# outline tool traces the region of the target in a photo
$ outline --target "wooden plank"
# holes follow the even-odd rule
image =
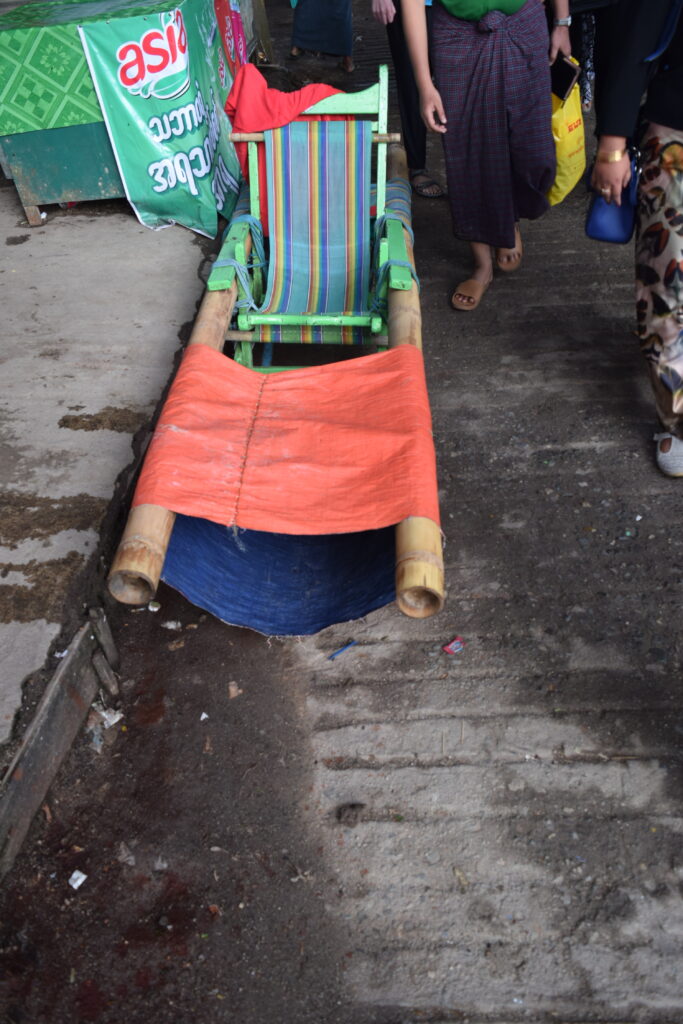
[[[256,324],[287,325],[326,326],[372,326],[375,320],[379,319],[370,314],[342,314],[306,313],[299,314],[273,313],[247,313],[238,315],[238,322],[246,326],[239,329],[248,329],[249,325]]]
[[[93,654],[92,664],[101,685],[111,697],[117,697],[119,693],[118,679],[103,652],[100,649]]]
[[[22,744],[11,764],[0,788],[0,878],[10,870],[36,813],[45,799],[46,794],[85,717],[98,689],[98,679],[91,662],[98,645],[92,624],[88,622],[78,632],[69,647],[69,651],[50,681]]]
[[[89,618],[94,630],[96,638],[106,657],[111,668],[116,671],[119,667],[119,656],[104,608],[98,607],[89,609]]]
[[[235,269],[231,266],[215,266],[222,260],[235,258],[235,250],[240,243],[244,243],[249,233],[249,226],[247,222],[240,221],[236,224],[229,226],[227,234],[211,271],[207,284],[207,291],[221,291],[231,288],[235,280]]]
[[[388,257],[390,261],[409,262],[405,241],[403,225],[398,220],[387,220],[386,225],[386,233],[388,242],[389,253]],[[412,288],[413,277],[408,267],[392,266],[389,271],[389,288],[407,291]]]
[[[304,113],[309,114],[355,114],[359,116],[365,114],[380,114],[380,86],[378,82],[362,91],[351,93],[337,93],[322,100],[308,108]]]
[[[388,70],[386,65],[379,65],[379,82],[378,139],[381,139],[377,148],[376,177],[376,217],[381,217],[385,213],[387,170],[387,141],[400,142],[400,137],[387,136],[388,118]]]
[[[24,206],[24,210],[28,224],[32,227],[40,226],[43,222],[41,215],[41,212],[38,206],[28,204]]]

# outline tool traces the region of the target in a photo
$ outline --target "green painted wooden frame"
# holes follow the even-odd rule
[[[350,114],[371,119],[372,131],[385,136],[388,126],[388,70],[386,65],[380,65],[378,83],[357,93],[339,93],[325,99],[307,109],[307,114]],[[236,321],[240,331],[249,331],[258,325],[274,324],[293,328],[299,326],[366,326],[372,335],[378,336],[386,333],[386,324],[382,316],[375,313],[354,315],[334,314],[264,314],[240,310]],[[402,223],[395,219],[386,219],[379,246],[378,265],[391,264],[379,298],[384,300],[388,289],[409,290],[412,286],[412,273],[406,265],[408,260]],[[252,281],[252,295],[257,302],[261,298],[263,290],[262,274],[248,267],[244,248],[249,229],[248,222],[241,221],[229,225],[217,262],[234,260],[247,269]],[[377,142],[376,147],[376,218],[381,218],[386,213],[386,184],[387,142]],[[248,145],[250,192],[250,215],[260,221],[260,185],[258,169],[258,144],[252,140]],[[234,266],[214,267],[207,283],[208,290],[222,290],[232,286],[236,274]],[[245,298],[244,288],[237,277],[238,301]],[[243,350],[252,342],[240,342],[239,347]]]

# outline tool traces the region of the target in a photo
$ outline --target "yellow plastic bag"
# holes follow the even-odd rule
[[[556,149],[557,167],[555,180],[547,195],[551,205],[556,205],[568,195],[582,177],[586,168],[585,137],[579,86],[576,82],[564,104],[555,94],[551,94],[552,104],[552,130]]]

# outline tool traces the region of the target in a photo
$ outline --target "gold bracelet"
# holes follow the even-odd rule
[[[623,150],[605,151],[599,151],[596,158],[597,162],[610,164],[618,162],[626,155],[627,151],[622,149]]]

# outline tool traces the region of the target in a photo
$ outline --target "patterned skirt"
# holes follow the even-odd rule
[[[658,414],[664,428],[683,440],[683,132],[650,123],[643,141],[643,167],[640,181],[636,244],[636,308],[641,348],[649,366]]]
[[[528,0],[520,10],[509,16],[493,10],[478,22],[454,18],[438,3],[434,6],[431,24],[432,61],[436,85],[443,101],[448,124],[443,138],[453,229],[458,237],[499,247],[513,247],[515,242],[514,224],[522,217],[535,220],[549,208],[546,194],[554,182],[556,161],[551,126],[551,94],[548,58],[548,33],[544,5],[537,0]]]

